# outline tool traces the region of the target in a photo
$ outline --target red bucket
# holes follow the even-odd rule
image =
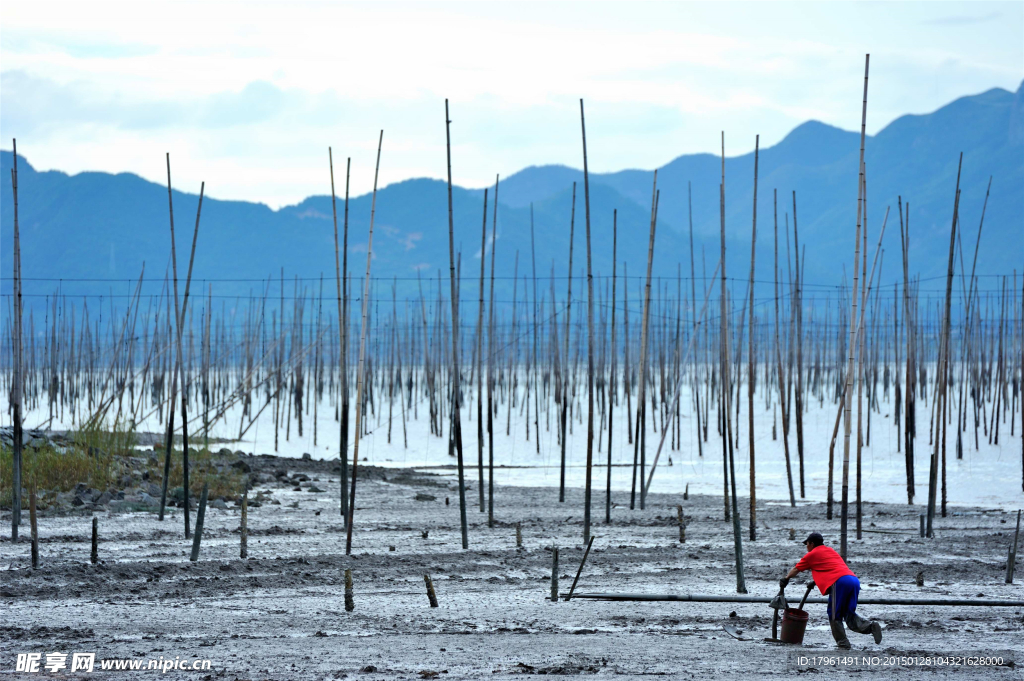
[[[788,608],[784,610],[781,622],[780,640],[785,643],[794,644],[802,644],[803,639],[808,619],[808,613],[801,609]]]

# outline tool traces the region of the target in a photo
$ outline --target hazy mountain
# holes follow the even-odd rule
[[[1024,270],[1024,94],[997,89],[959,99],[931,114],[902,116],[866,141],[869,247],[872,253],[887,207],[891,208],[884,244],[884,283],[901,276],[897,195],[910,204],[910,267],[925,279],[945,272],[959,153],[963,152],[960,211],[965,264],[969,268],[989,176],[993,177],[978,261],[979,273],[1002,275]],[[146,293],[158,294],[169,260],[167,188],[130,174],[37,172],[19,156],[19,209],[24,277],[55,281],[26,281],[26,293],[39,297],[55,291],[61,278],[64,292],[126,296],[146,261]],[[773,239],[773,190],[778,192],[780,269],[786,273],[786,224],[793,222],[793,190],[796,194],[800,247],[805,251],[808,292],[826,293],[840,283],[851,262],[856,211],[859,135],[813,121],[798,126],[781,143],[759,151],[757,279],[770,280]],[[290,296],[295,276],[314,288],[322,273],[327,296],[334,290],[334,239],[330,196],[315,196],[276,211],[262,204],[204,199],[196,255],[193,294],[206,293],[205,278],[215,281],[213,294],[221,300],[262,290],[269,275],[279,296],[282,267]],[[573,270],[585,273],[585,220],[581,171],[561,166],[529,167],[501,181],[498,215],[497,276],[511,278],[517,250],[519,277],[531,275],[531,201],[537,274],[546,277],[553,264],[561,277],[567,265],[573,181],[577,182]],[[415,294],[418,274],[433,292],[439,269],[448,287],[448,219],[445,183],[433,179],[412,179],[387,186],[378,193],[372,276],[399,279],[398,299]],[[701,276],[703,247],[709,276],[719,251],[719,191],[721,160],[714,155],[680,156],[658,170],[659,205],[654,274],[674,279],[680,262],[684,276],[690,271],[688,183],[691,187],[697,274]],[[618,209],[619,273],[627,263],[631,278],[644,274],[651,211],[652,171],[626,170],[591,176],[591,230],[595,274],[611,272],[612,210]],[[726,227],[729,277],[746,278],[749,269],[754,154],[725,159]],[[483,191],[454,188],[455,244],[462,254],[463,298],[477,298]],[[364,275],[371,198],[366,194],[349,201],[349,267],[357,281]],[[185,276],[198,196],[174,191],[179,277]],[[13,209],[8,178],[0,203],[3,291],[10,292]],[[10,178],[11,152],[0,152],[3,177]],[[502,300],[513,294],[507,282],[499,287]],[[390,289],[381,287],[375,296],[391,298]],[[339,232],[343,222],[343,202],[338,202]],[[488,208],[488,240],[493,199]]]

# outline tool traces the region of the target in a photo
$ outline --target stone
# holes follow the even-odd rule
[[[436,500],[435,496],[421,492],[416,494],[414,498],[416,501],[420,501],[427,502]]]
[[[232,468],[244,473],[250,473],[252,469],[250,465],[246,461],[239,459],[231,464],[231,468]]]
[[[307,452],[302,454],[302,460],[310,461],[312,458],[311,454]]]
[[[222,499],[217,499],[211,500],[208,504],[209,507],[221,510],[227,510],[227,506],[226,502]]]
[[[308,486],[307,491],[310,492],[317,493],[321,493],[327,491],[317,487],[315,484]]]
[[[234,453],[229,449],[227,448],[221,448],[217,453],[218,455],[226,457],[230,456]]]

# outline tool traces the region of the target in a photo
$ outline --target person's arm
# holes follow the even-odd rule
[[[780,585],[784,588],[792,578],[796,576],[801,572],[811,569],[811,567],[808,563],[806,554],[787,574],[786,577],[780,580]]]

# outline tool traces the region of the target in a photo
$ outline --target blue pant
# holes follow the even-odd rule
[[[829,620],[844,620],[855,613],[860,589],[860,583],[857,577],[852,575],[847,575],[840,578],[829,588],[828,593],[829,598],[827,608]]]

